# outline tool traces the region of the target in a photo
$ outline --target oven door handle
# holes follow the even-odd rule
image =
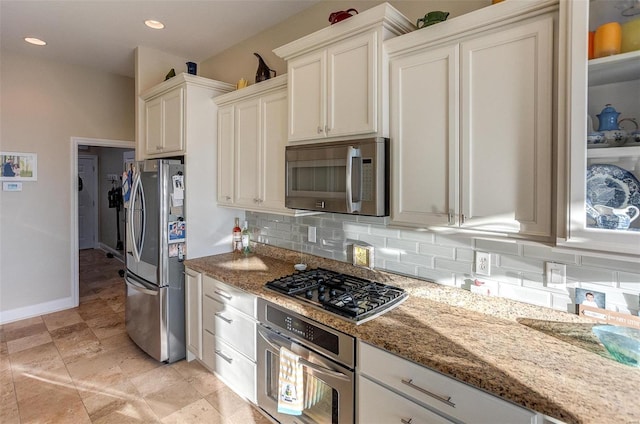
[[[306,359],[299,356],[299,363],[303,366],[307,368],[311,369],[321,374],[325,374],[333,376],[333,377],[345,380],[350,380],[349,376],[348,376],[341,372],[327,368],[311,362]],[[258,330],[258,332],[263,339],[275,350],[279,352],[281,347],[286,347],[280,345],[277,341],[273,340],[269,335],[263,333],[262,331]]]

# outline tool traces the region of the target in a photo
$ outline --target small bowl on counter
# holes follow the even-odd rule
[[[593,332],[615,360],[626,365],[640,367],[640,329],[620,326],[608,325],[597,325],[592,328]]]

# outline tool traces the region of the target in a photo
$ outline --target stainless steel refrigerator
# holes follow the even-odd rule
[[[126,217],[126,271],[125,280],[127,292],[125,310],[126,329],[131,339],[142,349],[158,361],[173,362],[185,357],[184,267],[182,262],[185,251],[186,224],[184,220],[184,166],[180,160],[159,159],[136,163],[132,175],[130,188],[124,197],[128,200]]]

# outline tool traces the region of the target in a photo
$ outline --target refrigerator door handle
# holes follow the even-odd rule
[[[146,214],[144,195],[144,191],[142,185],[140,173],[136,173],[133,183],[131,195],[132,201],[129,210],[130,218],[129,222],[131,223],[130,228],[132,233],[133,243],[133,255],[136,261],[139,262],[141,258],[141,253],[144,245]],[[138,246],[137,234],[138,230],[135,226],[134,214],[137,195],[140,189],[140,199],[141,223],[139,244]]]
[[[158,291],[154,290],[150,290],[134,280],[127,277],[125,280],[126,284],[132,289],[141,293],[149,295],[156,296],[158,295]]]

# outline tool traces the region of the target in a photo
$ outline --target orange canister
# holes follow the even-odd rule
[[[589,60],[594,58],[594,47],[595,31],[590,31],[588,34],[588,58]]]
[[[609,22],[597,28],[595,33],[594,42],[594,57],[598,58],[612,55],[619,54],[621,50],[621,25],[617,22]]]

